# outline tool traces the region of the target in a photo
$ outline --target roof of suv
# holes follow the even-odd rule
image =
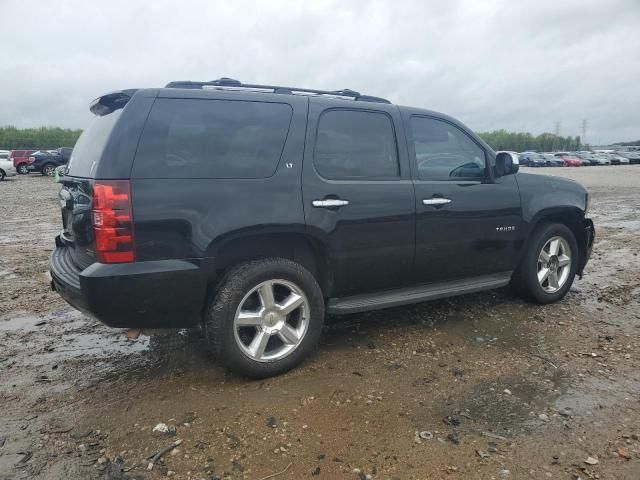
[[[198,99],[226,97],[232,99],[237,96],[244,100],[275,102],[296,102],[311,98],[318,99],[334,107],[342,102],[353,107],[365,109],[369,108],[365,103],[377,103],[382,108],[393,106],[401,110],[404,114],[434,117],[448,122],[463,130],[486,149],[493,151],[489,145],[471,131],[468,127],[458,120],[446,114],[422,108],[396,105],[384,98],[367,95],[348,89],[329,91],[296,87],[288,87],[268,85],[244,84],[237,80],[224,77],[217,80],[204,82],[188,81],[171,81],[163,88],[152,88],[130,89],[115,91],[103,95],[93,100],[90,105],[90,111],[97,116],[102,116],[124,107],[134,96],[145,98],[167,98]]]

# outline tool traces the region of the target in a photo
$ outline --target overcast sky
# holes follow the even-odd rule
[[[389,98],[392,102],[438,110],[458,118],[477,131],[500,129],[538,133],[554,130],[555,121],[561,122],[561,135],[580,135],[582,119],[588,119],[587,140],[592,143],[640,139],[640,0],[486,0],[460,1],[438,0],[266,2],[224,1],[63,1],[0,0],[0,125],[84,127],[90,122],[89,101],[104,92],[124,88],[161,86],[171,80],[208,80],[226,76],[249,82],[299,86],[324,89],[350,88],[368,94]]]

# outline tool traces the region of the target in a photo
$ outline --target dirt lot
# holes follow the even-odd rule
[[[198,331],[156,333],[129,340],[124,331],[110,329],[74,311],[48,288],[47,259],[60,223],[56,183],[41,176],[13,178],[0,185],[0,479],[176,478],[193,480],[222,478],[431,479],[443,478],[520,479],[640,479],[640,220],[640,166],[537,170],[583,181],[592,193],[591,214],[597,226],[597,243],[586,274],[562,303],[543,307],[525,304],[506,289],[408,307],[330,319],[318,352],[300,368],[284,376],[263,381],[248,381],[227,373],[212,361]],[[179,439],[183,442],[148,471],[148,456]],[[175,436],[151,431],[160,422],[176,428]]]

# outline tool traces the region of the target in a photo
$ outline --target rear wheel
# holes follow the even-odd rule
[[[21,164],[19,164],[16,168],[18,174],[28,174],[29,172],[27,165],[28,164],[23,163]]]
[[[1,168],[0,171],[0,181],[3,181],[5,179],[6,175],[6,174]]]
[[[47,176],[53,176],[55,168],[55,165],[49,163],[44,165],[41,174]]]
[[[271,258],[243,263],[228,273],[209,304],[204,324],[206,338],[215,356],[230,369],[247,377],[260,378],[281,374],[298,365],[315,347],[321,334],[324,317],[324,300],[320,288],[312,274],[295,262],[279,258]]]
[[[548,223],[540,226],[534,230],[521,264],[514,275],[512,282],[517,291],[527,299],[542,304],[552,303],[561,300],[569,290],[574,280],[577,267],[578,255],[577,243],[572,232],[566,225],[555,223]]]

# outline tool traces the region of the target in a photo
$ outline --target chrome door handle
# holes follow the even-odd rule
[[[423,199],[422,203],[425,205],[437,206],[438,205],[444,205],[452,202],[450,201],[452,200],[445,198],[432,198],[430,199]]]
[[[320,208],[334,208],[339,207],[346,206],[350,203],[346,200],[340,199],[325,199],[323,200],[313,200],[312,203],[313,207]]]

